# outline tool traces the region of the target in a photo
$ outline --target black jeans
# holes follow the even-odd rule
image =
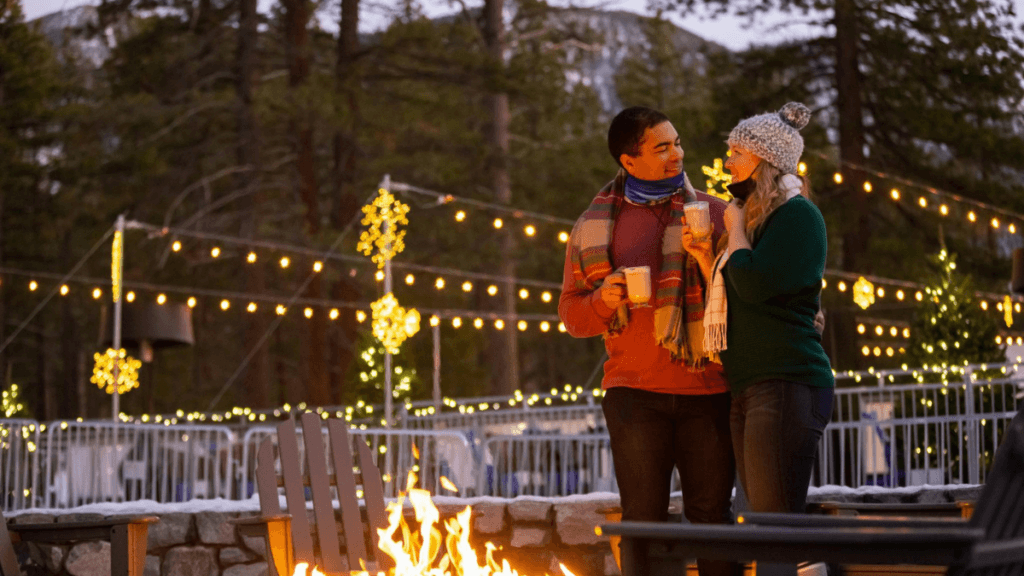
[[[735,469],[729,426],[730,394],[698,395],[679,395],[658,393],[623,387],[607,389],[602,406],[610,436],[616,477],[619,488],[624,521],[666,521],[672,472],[678,467],[682,485],[684,516],[693,524],[732,524],[731,499]],[[697,560],[701,576],[741,574],[738,565],[728,562]]]
[[[782,512],[805,513],[806,498],[819,440],[831,417],[834,393],[833,388],[819,388],[781,380],[770,380],[754,385],[733,397],[730,420],[738,475],[752,512]],[[795,565],[765,565],[759,563],[758,574],[797,574]]]

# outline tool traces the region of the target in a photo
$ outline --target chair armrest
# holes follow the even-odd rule
[[[111,529],[120,526],[146,527],[150,524],[158,522],[160,518],[153,516],[138,516],[134,517],[113,517],[100,520],[19,524],[8,524],[8,529],[14,537],[22,541],[49,542],[57,542],[69,540],[106,540],[110,538]]]
[[[844,516],[774,513],[743,513],[736,519],[739,524],[763,526],[780,526],[814,528],[863,528],[867,527],[882,528],[910,528],[914,529],[929,528],[953,528],[965,526],[967,522],[960,518],[901,516]]]
[[[947,565],[965,556],[973,545],[984,538],[984,530],[960,525],[955,527],[911,529],[905,528],[829,528],[758,526],[687,525],[647,522],[624,522],[602,525],[602,533],[622,536],[625,575],[625,562],[642,562],[652,558],[668,558],[675,562],[691,558],[703,558],[740,561],[757,560],[779,562],[821,561],[846,563]],[[642,567],[632,574],[645,574]]]
[[[279,514],[275,515],[253,516],[240,517],[227,520],[229,523],[241,526],[246,526],[266,524],[272,522],[277,522],[286,520],[291,521],[292,515],[290,514]]]

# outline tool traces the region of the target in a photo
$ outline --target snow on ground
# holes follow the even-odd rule
[[[77,514],[100,514],[106,516],[112,515],[141,514],[161,515],[175,513],[224,512],[259,512],[259,500],[257,494],[247,500],[199,499],[177,503],[160,503],[150,500],[116,503],[111,502],[90,504],[68,509],[47,509],[37,508],[14,511],[5,511],[5,517],[11,517],[27,514],[49,514],[54,515]],[[433,501],[439,505],[448,506],[473,505],[483,503],[510,503],[516,501],[549,501],[555,503],[578,503],[617,500],[619,494],[608,492],[596,492],[562,497],[545,497],[525,495],[514,498],[504,498],[487,496],[468,498],[449,496],[434,496]],[[875,486],[864,486],[856,488],[834,485],[809,488],[809,496],[818,496],[831,494],[842,495],[857,495],[887,493],[912,493],[924,490],[944,490],[970,488],[975,485],[961,484],[946,485],[931,485],[890,488]],[[281,496],[281,507],[286,509],[286,503]],[[681,496],[681,492],[674,492],[673,497]],[[313,507],[310,501],[307,506]]]

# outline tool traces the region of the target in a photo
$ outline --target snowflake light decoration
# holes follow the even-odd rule
[[[361,208],[365,215],[360,224],[368,228],[361,233],[357,249],[367,256],[372,255],[371,260],[380,268],[384,267],[385,263],[403,250],[405,231],[398,231],[398,225],[408,225],[407,214],[409,210],[409,206],[399,201],[390,193],[382,188],[372,203]]]
[[[870,306],[875,303],[875,294],[873,284],[865,278],[862,275],[853,286],[853,299],[855,303],[863,309],[867,309]]]
[[[384,346],[387,351],[392,354],[397,354],[404,340],[418,332],[420,324],[420,315],[418,311],[412,308],[407,310],[400,306],[393,294],[389,292],[375,302],[371,303],[372,317],[372,333]]]
[[[722,158],[716,158],[713,162],[713,166],[703,166],[702,171],[709,178],[706,181],[706,193],[713,196],[728,202],[732,200],[732,195],[724,186],[732,183],[732,176],[724,171]],[[720,193],[714,187],[720,183],[723,185],[723,189]]]
[[[104,353],[94,353],[95,362],[93,375],[89,380],[109,394],[113,394],[115,382],[114,370],[117,366],[118,371],[116,382],[118,394],[123,394],[139,386],[138,377],[138,371],[141,366],[141,361],[127,355],[124,348],[120,350],[109,349]]]

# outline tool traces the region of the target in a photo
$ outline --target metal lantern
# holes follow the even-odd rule
[[[164,348],[195,345],[192,324],[191,308],[182,303],[166,303],[162,305],[146,303],[125,303],[123,308],[122,325],[122,338],[121,343],[124,348],[133,347],[139,350],[140,359],[146,362],[151,361],[154,348]],[[109,347],[112,343],[112,333],[111,329],[113,318],[112,310],[104,305],[101,315],[99,343],[101,347]]]

